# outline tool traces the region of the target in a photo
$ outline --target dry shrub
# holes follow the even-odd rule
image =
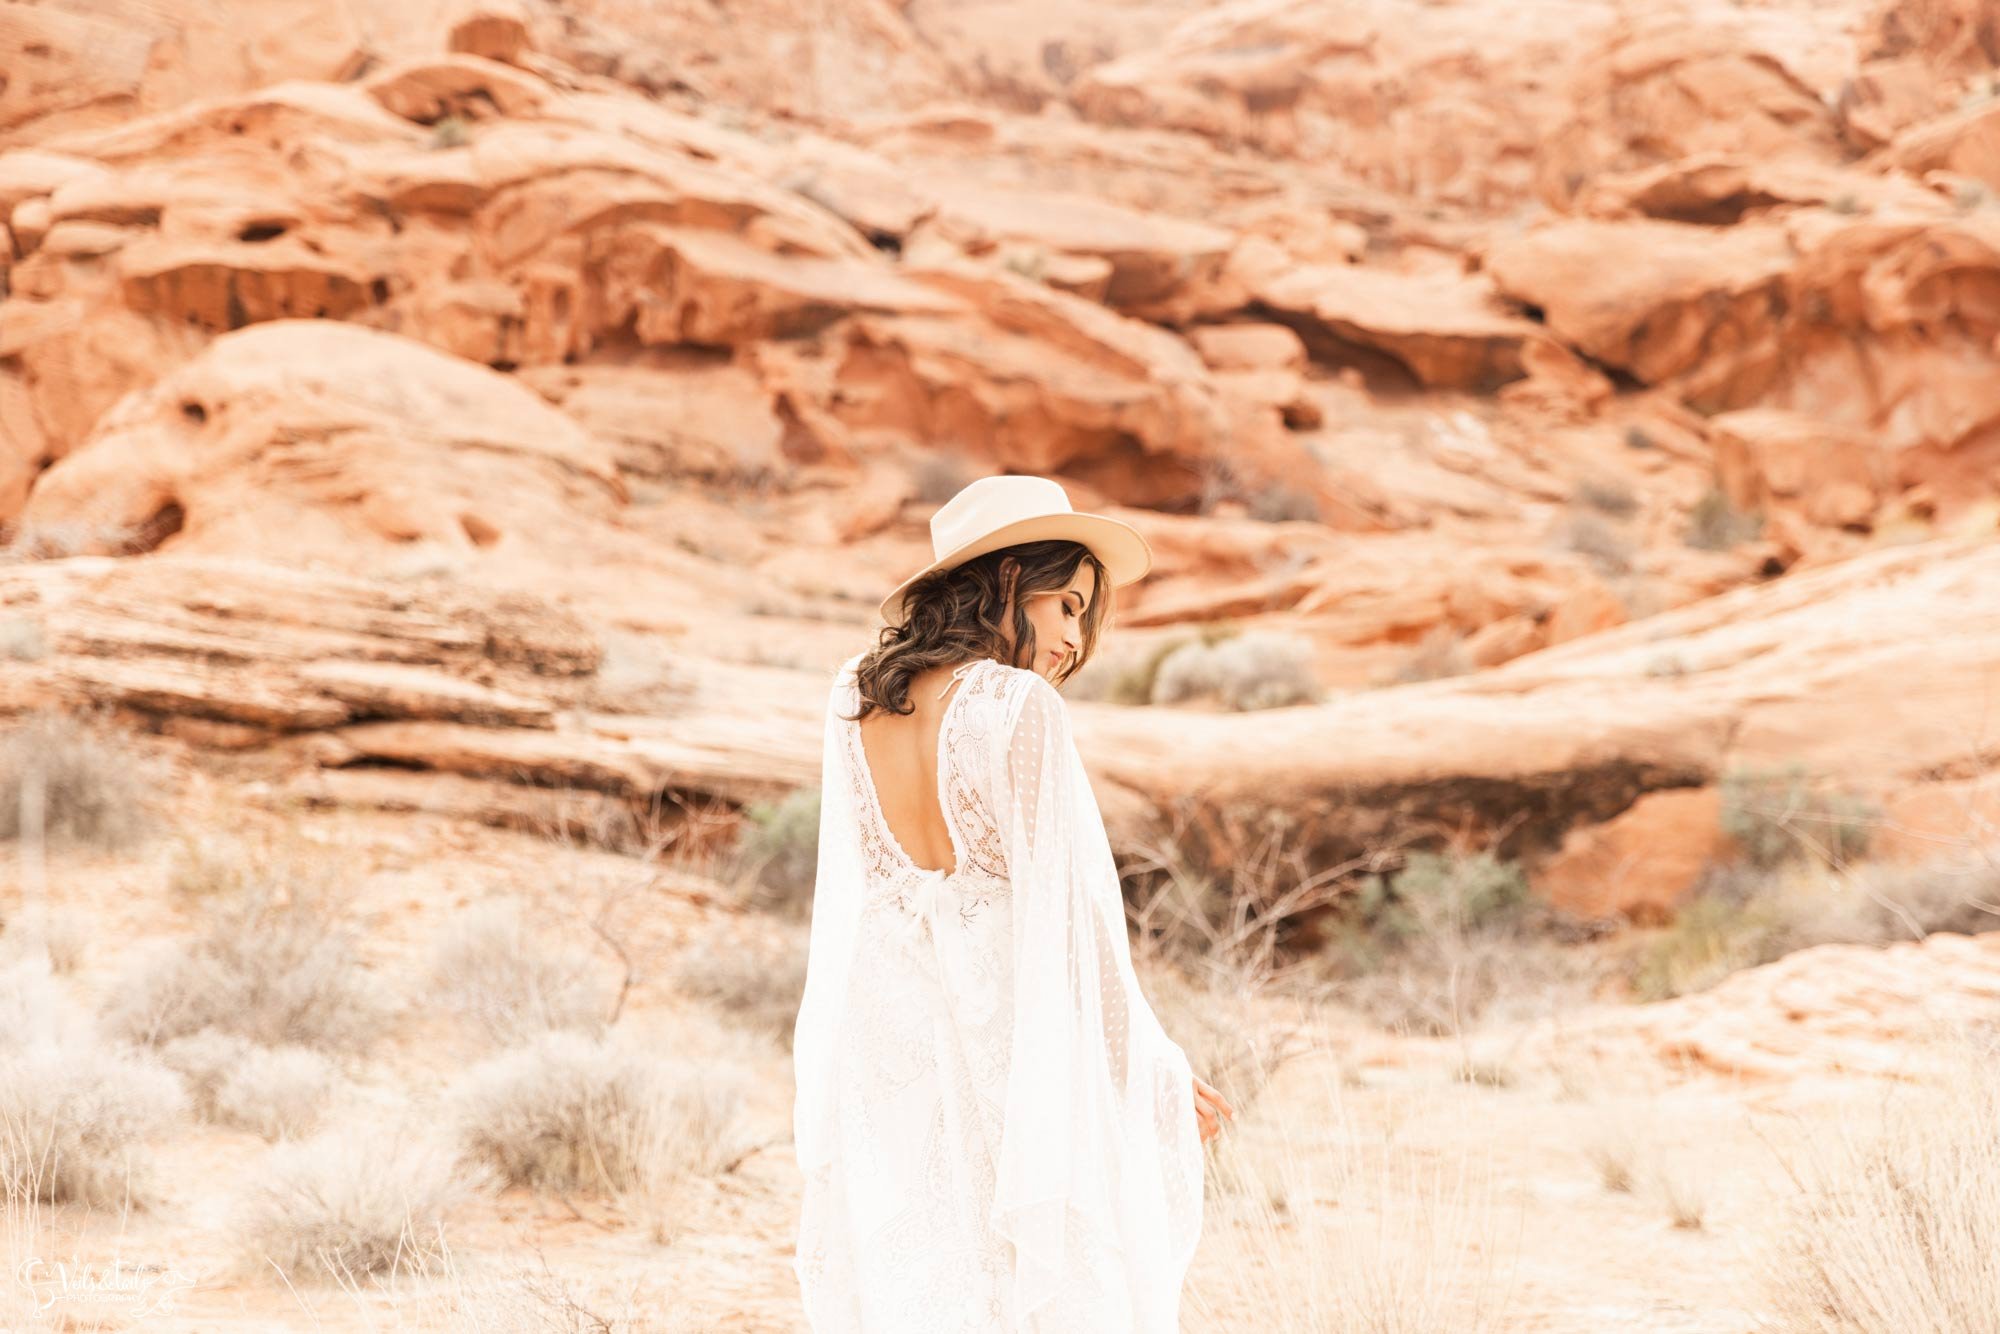
[[[21,907],[0,925],[0,957],[9,959],[38,954],[47,958],[53,970],[61,974],[72,974],[81,963],[90,933],[88,920],[75,910],[38,904]]]
[[[205,905],[205,923],[194,935],[155,943],[127,965],[113,987],[104,1015],[109,1030],[135,1042],[158,1044],[212,1027],[270,1046],[292,1044],[359,1054],[379,1038],[396,1011],[385,989],[360,961],[357,933],[345,919],[338,895],[327,886],[295,882],[283,886],[257,880],[244,890]]]
[[[716,1168],[722,1142],[735,1134],[737,1091],[725,1084],[709,1084],[705,1075],[669,1067],[656,1055],[566,1032],[551,1032],[520,1048],[497,1055],[467,1071],[448,1091],[449,1111],[466,1154],[495,1168],[507,1184],[559,1191],[628,1194],[680,1173],[694,1174]],[[722,1104],[710,1101],[719,1091]]]
[[[804,989],[808,938],[804,931],[787,932],[776,956],[695,944],[676,957],[672,970],[673,985],[683,994],[715,1005],[732,1025],[778,1041],[789,1051]]]
[[[1861,940],[1881,943],[1945,932],[1973,935],[2000,927],[2000,849],[1976,849],[1968,854],[1951,853],[1914,864],[1863,863],[1834,883],[1845,885],[1842,933]]]
[[[98,1032],[87,1011],[70,995],[45,954],[24,953],[0,965],[0,1051],[17,1050],[31,1045],[82,1046],[98,1041]]]
[[[42,956],[28,956],[0,969],[0,1194],[56,1203],[74,1202],[93,1207],[150,1207],[159,1201],[142,1154],[144,1144],[171,1132],[186,1114],[186,1096],[176,1075],[138,1052],[101,1041],[82,1008],[68,996]]]
[[[352,1276],[431,1272],[444,1260],[443,1227],[446,1216],[473,1194],[492,1185],[489,1176],[457,1159],[448,1144],[409,1125],[386,1126],[359,1121],[338,1125],[310,1139],[279,1143],[251,1168],[232,1204],[230,1222],[240,1280],[268,1276],[274,1266],[287,1281],[347,1282]]]
[[[642,635],[614,629],[602,634],[603,655],[583,690],[582,701],[595,710],[618,713],[650,713],[675,711],[690,699],[693,683],[676,669],[655,636]]]
[[[31,662],[40,660],[47,655],[47,643],[39,623],[24,616],[11,616],[0,620],[0,659]]]
[[[1559,527],[1556,536],[1563,547],[1585,557],[1599,571],[1613,576],[1631,573],[1637,552],[1634,542],[1595,513],[1585,510],[1571,511]]]
[[[684,1205],[690,1184],[730,1171],[748,1150],[741,1109],[751,1078],[739,1069],[719,1069],[709,1066],[683,1073],[666,1101],[654,1113],[632,1124],[629,1157],[636,1167],[631,1182],[617,1194],[620,1209],[638,1222],[653,1243],[668,1245],[687,1232],[690,1223]]]
[[[1885,1093],[1875,1119],[1838,1117],[1786,1137],[1797,1149],[1785,1162],[1793,1186],[1762,1262],[1779,1334],[1872,1334],[1876,1331],[1924,1331],[1928,1334],[1988,1334],[2000,1309],[2000,1137],[2000,1047],[1991,1033],[1945,1039],[1957,1056],[1953,1076],[1938,1086],[1894,1087]]]
[[[1476,670],[1476,665],[1464,648],[1465,636],[1451,625],[1440,623],[1432,628],[1417,644],[1410,654],[1388,677],[1386,684],[1407,684],[1447,678],[1466,674]]]
[[[1750,864],[1768,869],[1794,859],[1809,858],[1833,866],[1840,866],[1866,855],[1873,825],[1881,820],[1881,810],[1857,794],[1824,788],[1810,780],[1802,766],[1795,764],[1775,769],[1739,768],[1724,775],[1720,785],[1722,829],[1739,845]]]
[[[797,789],[778,802],[751,802],[745,811],[746,821],[730,873],[736,879],[746,879],[750,903],[796,921],[809,918],[817,868],[821,792],[816,785]]]
[[[197,1116],[214,1124],[246,1130],[269,1140],[300,1137],[312,1133],[344,1080],[336,1066],[321,1053],[299,1046],[263,1047],[240,1036],[210,1028],[161,1045],[159,1060],[185,1077]]]
[[[1720,487],[1711,486],[1697,501],[1691,510],[1683,537],[1687,545],[1702,550],[1725,550],[1758,537],[1764,527],[1762,514],[1736,510]]]
[[[464,1019],[497,1045],[511,1045],[552,1030],[571,1029],[597,1037],[606,1026],[610,1000],[600,966],[588,953],[549,944],[546,931],[528,925],[520,901],[504,899],[479,903],[453,920],[434,944],[428,970],[429,993],[441,1008]]]
[[[174,1073],[130,1050],[105,1044],[73,1049],[36,1045],[0,1057],[0,1191],[26,1191],[49,1203],[74,1202],[95,1208],[155,1207],[161,1198],[142,1155],[144,1143],[166,1136],[180,1124],[186,1112],[186,1097]]]
[[[1586,966],[1558,943],[1557,934],[1568,926],[1553,909],[1530,896],[1522,869],[1487,852],[1467,853],[1409,853],[1398,872],[1365,876],[1344,907],[1325,961],[1335,994],[1385,1028],[1434,1036],[1464,1035],[1474,1023],[1541,1010],[1586,987]]]
[[[1157,668],[1150,703],[1168,705],[1211,696],[1232,710],[1247,711],[1318,702],[1324,693],[1317,679],[1311,642],[1301,637],[1269,631],[1249,631],[1212,643],[1188,642],[1166,655]]]
[[[1711,868],[1668,925],[1651,936],[1634,954],[1629,982],[1639,1000],[1657,1000],[1704,989],[1732,972],[1770,962],[1792,951],[1820,944],[1880,945],[1946,931],[1970,934],[2000,926],[2000,860],[1990,848],[1949,854],[1925,862],[1905,865],[1863,862],[1837,869],[1811,862],[1789,862],[1769,870],[1750,865]]]
[[[1063,693],[1069,699],[1108,702],[1128,706],[1152,705],[1159,668],[1168,657],[1191,643],[1213,646],[1237,634],[1236,628],[1225,621],[1201,626],[1193,633],[1173,633],[1148,644],[1134,645],[1122,639],[1108,649],[1102,648],[1063,684]]]
[[[1633,956],[1629,981],[1635,999],[1654,1001],[1702,990],[1732,973],[1779,957],[1787,948],[1786,916],[1771,893],[1773,877],[1759,873],[1721,868],[1710,870],[1696,891],[1676,908],[1672,922],[1647,938]]]
[[[969,457],[940,448],[931,448],[920,454],[912,468],[912,477],[918,503],[930,505],[941,505],[984,473]]]
[[[118,851],[140,844],[152,827],[144,805],[152,779],[129,747],[96,723],[51,710],[24,715],[0,735],[0,838],[24,838],[40,833],[52,845],[67,844],[99,851]],[[24,827],[24,820],[40,824],[38,829]]]
[[[1260,1014],[1255,990],[1219,986],[1189,977],[1177,968],[1156,964],[1145,969],[1141,990],[1167,1033],[1187,1054],[1193,1073],[1215,1086],[1241,1115],[1259,1099],[1279,1069],[1296,1058],[1321,1049],[1314,1036],[1318,1025],[1309,1007],[1301,1007],[1294,1022],[1279,1024],[1266,1021]]]
[[[1616,517],[1629,517],[1638,512],[1640,505],[1639,496],[1630,483],[1622,478],[1608,474],[1591,474],[1578,479],[1573,490],[1573,499],[1577,502]]]
[[[283,886],[286,894],[307,894],[324,899],[340,896],[347,873],[340,850],[315,839],[296,815],[273,827],[226,816],[212,827],[205,822],[177,832],[168,865],[167,888],[182,904],[222,901]]]
[[[1333,866],[1312,866],[1297,819],[1277,810],[1259,809],[1247,818],[1205,819],[1190,796],[1171,802],[1165,823],[1153,833],[1135,840],[1119,871],[1136,886],[1127,910],[1134,932],[1132,951],[1135,970],[1166,964],[1185,970],[1203,989],[1220,995],[1296,991],[1299,980],[1311,981],[1312,960],[1285,959],[1278,940],[1289,923],[1340,898],[1344,879],[1373,859],[1365,858]]]

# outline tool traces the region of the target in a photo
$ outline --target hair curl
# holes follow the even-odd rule
[[[912,680],[929,668],[988,656],[1017,667],[1038,661],[1039,647],[1025,612],[1026,594],[1067,589],[1085,561],[1096,571],[1096,591],[1082,614],[1082,645],[1075,660],[1067,663],[1051,681],[1059,686],[1091,658],[1111,603],[1112,589],[1103,564],[1084,545],[1064,539],[1048,539],[1005,547],[927,576],[912,585],[906,595],[900,624],[882,627],[879,643],[858,662],[856,675],[860,704],[854,722],[880,708],[903,716],[915,712],[909,697]],[[1013,596],[1011,621],[1014,649],[1010,655],[1001,623]],[[1002,563],[1010,559],[1019,567],[1003,572]]]

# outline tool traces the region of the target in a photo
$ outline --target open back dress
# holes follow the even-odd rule
[[[954,671],[938,732],[937,795],[955,851],[951,868],[918,867],[886,827],[857,724],[856,655],[839,670],[827,700],[818,863],[805,989],[794,1033],[794,1132],[804,1189],[793,1264],[811,1328],[819,1334],[1161,1334],[1179,1330],[1180,1291],[1201,1228],[1203,1159],[1188,1059],[1159,1025],[1132,972],[1119,877],[1059,693],[1039,674],[982,657]]]

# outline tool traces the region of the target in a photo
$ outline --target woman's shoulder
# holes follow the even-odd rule
[[[1010,730],[1026,717],[1049,721],[1062,718],[1067,702],[1047,678],[1034,671],[987,659],[986,679],[1002,726]]]

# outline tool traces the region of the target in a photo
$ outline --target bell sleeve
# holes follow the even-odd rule
[[[824,1168],[831,1158],[830,1129],[836,1058],[846,1018],[862,897],[863,869],[856,835],[857,817],[854,792],[843,765],[841,741],[844,714],[854,703],[853,673],[862,655],[857,654],[843,663],[827,696],[822,733],[822,780],[814,891],[810,911],[807,972],[793,1032],[795,1091],[793,1114],[795,1148],[801,1171],[809,1177]]]
[[[1163,1030],[1139,988],[1130,959],[1122,890],[1099,810],[1072,738],[1065,701],[1045,678],[1028,672],[1024,687],[1003,712],[1006,742],[992,778],[1007,842],[1012,918],[1012,1035],[991,1225],[1013,1244],[1012,1305],[1021,1328],[1034,1316],[1057,1328],[1127,1328],[1147,1334],[1177,1331],[1180,1289],[1200,1231],[1204,1164],[1188,1059]]]

